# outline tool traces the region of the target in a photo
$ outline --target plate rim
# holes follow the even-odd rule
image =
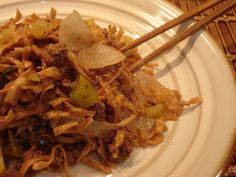
[[[236,75],[234,72],[233,74],[232,66],[230,62],[227,58],[223,50],[213,38],[207,31],[202,31],[201,35],[204,37],[202,38],[205,42],[209,41],[212,47],[217,50],[217,54],[220,54],[220,57],[227,63],[228,69],[231,73],[233,77],[235,87],[236,85]],[[227,164],[229,164],[230,160],[234,153],[234,149],[236,149],[236,129],[234,132],[234,139],[232,142],[232,144],[230,140],[229,144],[231,144],[229,148],[226,153],[225,151],[224,153],[226,158],[225,158],[224,163],[222,158],[221,162],[222,160],[221,166],[223,166],[219,169],[217,171],[215,176],[221,176],[223,173],[227,168]],[[162,2],[165,4],[168,4],[169,7],[168,8],[175,12],[173,15],[177,16],[184,12],[178,7],[170,3],[170,2],[166,0]],[[11,0],[7,1],[4,0],[0,2],[0,6],[3,2],[4,5],[4,1],[8,4],[12,3],[11,2]],[[22,0],[25,2],[29,1],[31,0]],[[160,0],[158,1],[161,2]]]
[[[214,49],[217,49],[217,53],[221,55],[220,58],[222,58],[226,64],[228,69],[230,72],[232,76],[235,87],[236,89],[236,73],[229,60],[226,56],[223,50],[216,41],[210,34],[208,31],[204,30],[202,30],[201,35],[203,36],[203,40],[206,42],[209,41],[211,45],[212,45]],[[236,130],[234,130],[233,138],[234,139],[230,141],[231,146],[230,144],[227,151],[228,152],[224,152],[225,154],[224,158],[225,157],[224,161],[222,158],[221,163],[222,164],[221,166],[216,172],[215,177],[223,177],[224,174],[229,166],[232,159],[232,158],[236,152]],[[173,4],[167,0],[165,0],[165,3],[168,4],[170,9],[176,12],[174,13],[176,14],[172,14],[176,16],[176,17],[184,13],[184,11],[179,7]],[[195,21],[196,20],[192,21],[195,22]]]

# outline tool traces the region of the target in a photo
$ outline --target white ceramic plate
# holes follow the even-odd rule
[[[135,177],[181,177],[185,176],[192,177],[209,177],[216,176],[220,170],[229,154],[235,136],[236,120],[236,91],[234,79],[229,65],[223,53],[209,35],[204,32],[199,33],[186,40],[157,59],[160,64],[158,78],[163,84],[169,87],[178,89],[186,100],[194,96],[201,96],[204,101],[202,105],[195,108],[186,110],[177,122],[168,122],[169,131],[166,135],[166,141],[159,146],[142,149],[137,148],[126,162],[120,164],[114,169],[113,174],[105,175],[97,171],[82,165],[80,165],[71,169],[71,175],[75,177]],[[83,0],[79,1],[73,0],[52,0],[48,1],[38,0],[1,0],[0,5],[0,23],[14,16],[16,8],[20,9],[24,15],[28,15],[34,12],[41,15],[49,13],[51,7],[55,7],[58,11],[58,16],[64,16],[74,10],[78,11],[85,17],[94,17],[100,25],[114,24],[124,29],[126,34],[135,38],[143,34],[173,18],[180,14],[180,11],[170,4],[163,0],[127,0],[123,1],[119,0]],[[184,25],[157,37],[139,48],[140,53],[144,55],[154,49],[162,43],[167,40],[179,30],[182,30]],[[37,176],[51,177],[60,175],[43,172]]]

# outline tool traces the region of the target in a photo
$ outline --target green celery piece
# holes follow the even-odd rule
[[[97,92],[95,88],[87,78],[81,75],[80,75],[78,79],[76,80],[75,85],[72,89],[70,93],[69,92],[69,96],[75,104],[83,108],[87,108],[94,105],[94,104],[98,102],[98,96]]]
[[[163,109],[163,104],[159,104],[161,103],[157,104],[153,106],[147,108],[146,110],[145,117],[147,117],[155,119],[159,118],[161,116]]]

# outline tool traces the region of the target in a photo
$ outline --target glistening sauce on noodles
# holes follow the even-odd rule
[[[47,18],[40,17],[34,14],[24,19],[18,10],[16,17],[0,27],[0,156],[0,175],[7,177],[30,177],[43,170],[58,172],[62,171],[69,177],[68,167],[82,163],[108,174],[112,172],[112,167],[130,157],[134,146],[143,147],[160,144],[164,139],[163,133],[167,131],[166,122],[170,120],[175,120],[181,115],[184,106],[200,103],[201,99],[196,97],[184,102],[178,91],[166,88],[157,81],[150,69],[157,65],[149,64],[138,72],[132,74],[129,69],[134,63],[141,59],[135,48],[123,53],[118,50],[132,41],[113,25],[106,28],[100,28],[93,19],[83,20],[78,12],[74,12],[64,19],[56,19],[56,10],[52,9]],[[96,154],[97,158],[93,158],[92,154]]]

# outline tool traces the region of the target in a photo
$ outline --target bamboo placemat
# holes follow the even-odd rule
[[[228,59],[232,65],[233,74],[235,74],[236,76],[236,8],[229,11],[222,16],[218,18],[213,22],[206,26],[205,31],[206,29],[217,42],[224,51]],[[179,7],[184,11],[188,11],[206,1],[208,0],[168,0],[172,3]],[[223,173],[223,177],[236,177],[236,144],[235,142],[234,154],[229,164],[227,164],[227,168],[224,174]],[[195,17],[195,20],[198,20],[211,13],[213,9],[210,9],[199,15],[199,16]],[[219,5],[215,7],[213,8],[217,8],[221,5]]]

